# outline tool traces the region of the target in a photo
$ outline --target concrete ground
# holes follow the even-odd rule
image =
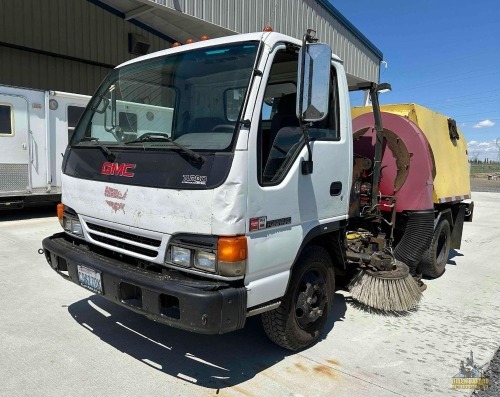
[[[112,304],[63,279],[55,273],[38,252],[42,238],[61,229],[52,211],[33,210],[0,214],[0,396],[77,396],[100,395],[144,396],[155,395],[184,396],[469,396],[470,390],[451,390],[452,377],[458,373],[460,364],[473,350],[475,362],[481,365],[489,362],[500,343],[500,265],[500,220],[500,193],[476,193],[472,196],[476,204],[473,223],[465,224],[462,249],[452,253],[445,275],[438,280],[430,280],[419,311],[405,317],[386,317],[362,312],[350,305],[348,292],[336,291],[334,312],[322,340],[314,346],[300,353],[292,354],[277,347],[267,340],[258,318],[251,318],[243,330],[220,336],[205,336],[188,333],[161,325]]]

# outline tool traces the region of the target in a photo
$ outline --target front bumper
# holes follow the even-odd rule
[[[46,259],[53,269],[65,278],[79,285],[77,266],[84,266],[101,273],[102,296],[120,305],[142,314],[156,321],[178,328],[194,332],[208,334],[220,334],[243,328],[246,316],[246,289],[242,287],[221,286],[221,287],[207,285],[205,281],[188,280],[175,276],[175,273],[166,275],[147,271],[96,252],[90,251],[88,243],[74,240],[63,232],[43,239],[43,248]]]

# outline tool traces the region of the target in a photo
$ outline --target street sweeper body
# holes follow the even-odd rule
[[[414,146],[402,138],[408,152],[395,160],[397,170],[387,168],[389,149],[403,146],[385,132],[378,106],[378,91],[385,86],[372,83],[361,87],[370,91],[375,117],[353,135],[348,84],[342,62],[326,44],[317,44],[309,31],[301,41],[273,32],[238,35],[180,46],[129,61],[112,71],[92,98],[77,127],[64,156],[62,202],[57,211],[64,231],[43,240],[43,253],[53,269],[67,279],[132,310],[168,325],[199,333],[224,333],[244,327],[246,318],[260,313],[266,334],[277,344],[296,351],[318,340],[326,324],[333,301],[336,273],[353,276],[353,297],[380,310],[404,311],[415,306],[421,293],[406,262],[419,261],[406,243],[409,234],[420,233],[421,217],[426,221],[432,238],[436,207],[399,207],[399,196],[413,177],[413,160],[421,157],[409,149],[430,150],[423,144]],[[432,178],[414,188],[414,196],[432,196]],[[146,121],[162,120],[147,132],[137,127]],[[386,190],[387,177],[399,188]],[[367,143],[358,152],[357,142]]]

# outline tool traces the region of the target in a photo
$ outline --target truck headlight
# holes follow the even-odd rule
[[[194,267],[203,270],[211,272],[216,272],[216,256],[214,253],[203,251],[197,250],[195,252],[194,263]]]
[[[63,228],[68,232],[75,235],[83,237],[83,232],[81,224],[79,220],[67,217],[64,217],[64,222],[63,220],[64,225]]]
[[[170,266],[188,268],[191,272],[202,273],[209,273],[220,276],[241,278],[245,275],[247,263],[247,243],[246,236],[223,237],[183,234],[173,237],[169,244],[165,258],[165,265]]]
[[[191,250],[186,248],[184,248],[177,246],[172,246],[171,255],[171,261],[175,264],[184,267],[188,267],[190,266],[191,258]]]
[[[58,204],[57,209],[58,215],[61,225],[65,231],[73,235],[80,237],[84,237],[82,225],[80,221],[79,221],[77,213],[72,209],[62,204]]]

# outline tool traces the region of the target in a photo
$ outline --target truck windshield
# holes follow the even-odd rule
[[[71,143],[72,147],[108,146],[123,149],[142,148],[160,150],[178,149],[179,145],[191,150],[215,152],[231,150],[241,111],[256,55],[258,42],[245,42],[200,49],[155,58],[132,64],[113,70],[104,81],[92,99],[75,131]],[[142,135],[159,139],[141,139]]]

